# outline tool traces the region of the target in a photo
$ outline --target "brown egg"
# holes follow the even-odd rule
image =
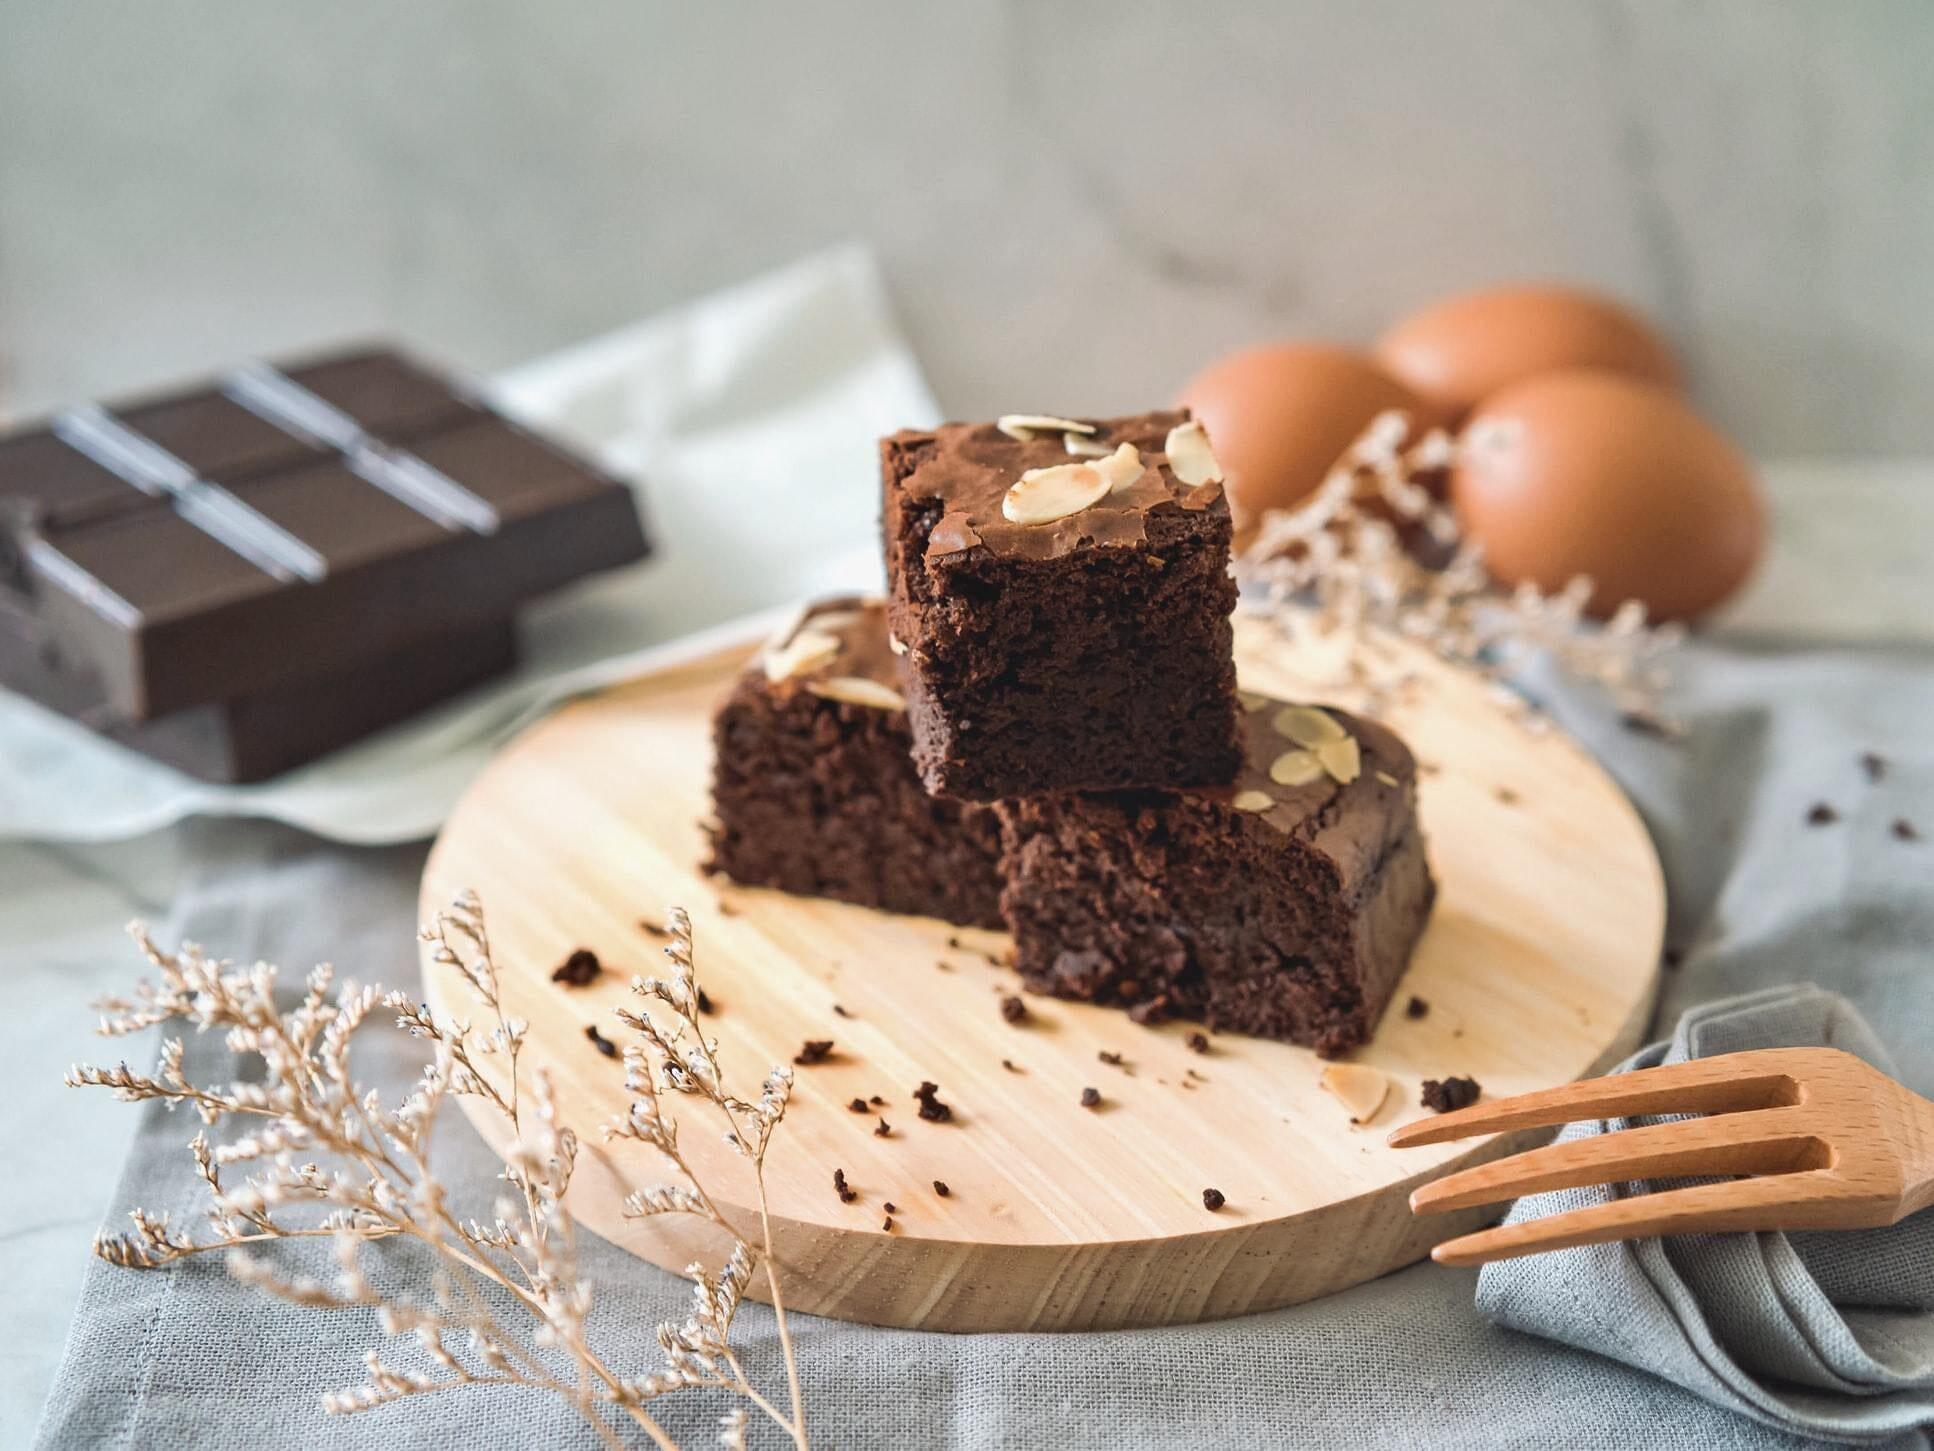
[[[1180,400],[1203,422],[1225,478],[1239,539],[1254,525],[1263,510],[1292,506],[1316,488],[1333,464],[1378,413],[1395,408],[1421,413],[1421,402],[1359,351],[1322,343],[1294,342],[1254,347],[1227,356],[1198,375],[1183,391]]]
[[[1521,285],[1474,291],[1447,298],[1402,320],[1378,341],[1374,355],[1387,371],[1454,421],[1461,420],[1473,407],[1505,387],[1540,373],[1575,368],[1597,368],[1626,374],[1672,388],[1680,387],[1681,369],[1667,344],[1644,320],[1615,300],[1582,290],[1552,285]]]
[[[1749,575],[1764,545],[1765,512],[1749,463],[1739,451],[1673,392],[1611,372],[1575,371],[1540,375],[1486,400],[1465,429],[1450,485],[1451,504],[1465,532],[1484,547],[1487,568],[1507,585],[1529,580],[1553,591],[1582,573],[1595,581],[1591,612],[1602,617],[1630,598],[1641,600],[1655,619],[1683,619],[1704,612],[1731,594]]]

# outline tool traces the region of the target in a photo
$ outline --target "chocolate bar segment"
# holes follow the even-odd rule
[[[356,741],[510,669],[516,660],[516,630],[511,619],[484,622],[374,659],[256,694],[190,708],[142,724],[118,718],[86,671],[67,667],[24,615],[0,609],[0,679],[29,698],[131,748],[203,780],[231,785],[260,781]]]

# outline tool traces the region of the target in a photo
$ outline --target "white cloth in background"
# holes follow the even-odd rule
[[[879,587],[876,437],[936,419],[935,403],[893,321],[870,253],[846,246],[516,369],[489,389],[506,412],[582,447],[639,485],[654,556],[642,565],[593,580],[523,613],[524,662],[516,672],[395,728],[267,783],[238,787],[208,785],[119,747],[22,698],[0,690],[0,838],[104,841],[134,836],[191,815],[269,817],[345,843],[402,842],[432,834],[468,781],[510,733],[559,698],[632,674],[662,657],[648,647],[679,639],[677,654],[705,646],[692,632],[821,591]]]

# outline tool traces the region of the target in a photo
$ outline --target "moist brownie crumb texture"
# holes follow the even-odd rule
[[[882,441],[883,522],[892,630],[904,648],[915,760],[930,790],[966,799],[989,800],[1062,790],[1225,783],[1239,762],[1230,617],[1237,596],[1228,568],[1232,526],[1220,482],[1178,479],[1164,452],[1172,430],[1188,422],[1186,413],[1163,412],[1082,425],[1082,445],[1092,451],[1131,450],[1123,485],[1061,518],[1017,523],[1002,512],[1005,495],[1028,471],[1078,466],[1059,431],[1017,438],[991,423],[902,432]]]
[[[907,714],[901,702],[898,663],[889,648],[883,610],[877,601],[838,598],[814,606],[743,674],[714,719],[713,857],[707,867],[748,885],[834,898],[891,911],[930,915],[963,925],[999,927],[998,825],[990,808],[928,796],[911,763]]]
[[[1017,945],[1017,966],[1030,987],[1043,993],[1144,1009],[1142,1015],[1193,1018],[1213,1027],[1291,1041],[1336,1056],[1367,1040],[1407,962],[1435,895],[1415,817],[1415,764],[1401,740],[1380,725],[1336,711],[1320,713],[1354,743],[1359,768],[1309,777],[1296,736],[1307,736],[1312,710],[1249,696],[1245,766],[1230,788],[1039,797],[1003,803],[1005,908]]]

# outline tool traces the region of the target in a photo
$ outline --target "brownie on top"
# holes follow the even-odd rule
[[[1033,798],[1002,803],[1006,914],[1017,943],[1017,966],[1033,991],[1129,1007],[1137,1018],[1191,1017],[1216,1028],[1296,1042],[1331,1057],[1368,1040],[1423,930],[1435,893],[1416,819],[1416,773],[1412,755],[1395,734],[1379,724],[1337,711],[1244,696],[1245,760],[1232,786],[1180,791],[1151,790]]]
[[[970,926],[999,927],[998,824],[990,808],[929,797],[915,772],[900,676],[879,600],[826,600],[808,608],[753,660],[715,715],[713,856],[707,868],[749,885],[833,898],[892,911],[927,915]]]
[[[1231,530],[1228,506],[1206,438],[1185,412],[1159,412],[1101,421],[1022,416],[894,434],[882,441],[883,515],[892,631],[903,645],[915,761],[930,791],[977,801],[1061,791],[1228,783],[1240,762],[1230,617],[1237,594],[1228,570]]]

